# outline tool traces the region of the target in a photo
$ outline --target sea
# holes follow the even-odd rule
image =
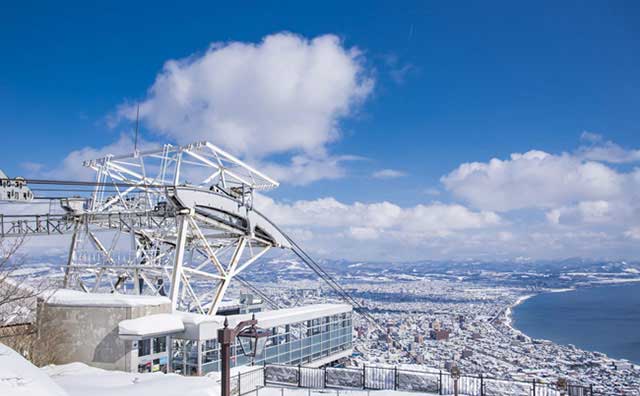
[[[620,284],[580,288],[574,291],[545,293],[531,297],[513,309],[513,326],[530,337],[550,340],[559,344],[572,344],[582,349],[601,352],[613,358],[626,359],[640,365],[640,283]]]

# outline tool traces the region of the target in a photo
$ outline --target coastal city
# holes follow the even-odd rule
[[[622,275],[623,282],[640,280],[634,270],[621,273],[584,272],[573,278],[561,273],[555,276],[566,279],[562,289],[533,288],[529,286],[503,286],[512,283],[508,274],[489,273],[474,282],[460,281],[457,274],[445,274],[417,275],[413,270],[380,276],[373,274],[353,274],[355,267],[341,272],[340,281],[370,309],[382,329],[356,317],[355,351],[357,356],[349,360],[347,365],[404,365],[448,371],[454,362],[465,373],[472,375],[481,374],[500,379],[529,382],[533,379],[555,384],[560,377],[575,383],[593,385],[594,391],[611,394],[640,395],[640,365],[628,361],[611,358],[602,353],[583,350],[572,345],[560,345],[547,340],[530,338],[512,326],[512,309],[527,298],[538,293],[568,290],[572,287],[590,287],[587,279],[598,284],[610,282],[619,283]],[[308,303],[329,298],[331,293],[321,282],[305,279],[301,270],[295,288],[287,288],[282,281],[277,284],[266,283],[260,286],[282,301],[303,302]]]

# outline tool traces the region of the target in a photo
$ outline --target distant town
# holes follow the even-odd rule
[[[501,263],[405,263],[377,269],[383,265],[359,263],[329,262],[324,264],[336,272],[341,284],[364,303],[383,327],[383,332],[356,317],[355,357],[346,364],[417,365],[448,370],[453,361],[466,374],[486,374],[503,379],[529,381],[533,378],[553,383],[560,378],[566,378],[575,383],[591,384],[597,392],[635,395],[640,394],[640,367],[628,361],[610,358],[602,353],[586,351],[571,345],[559,345],[547,340],[533,339],[511,327],[510,308],[529,296],[546,291],[624,282],[640,281],[640,265],[623,262],[587,262],[578,260],[545,264],[522,262],[506,266]],[[310,275],[293,260],[287,264],[276,260],[263,266],[256,276],[264,281],[268,277],[297,279],[295,288],[287,288],[289,282],[265,283],[264,287],[279,300],[309,303],[327,298],[328,289],[318,282],[310,279]],[[534,270],[534,264],[543,270]]]

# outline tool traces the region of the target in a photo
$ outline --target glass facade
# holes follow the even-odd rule
[[[269,329],[272,335],[268,339],[263,353],[255,358],[255,364],[271,363],[292,365],[305,364],[336,353],[352,348],[352,320],[351,311],[338,314],[284,325]],[[220,370],[220,346],[216,339],[197,342],[190,340],[174,340],[173,370],[188,375],[198,375],[198,352],[200,348],[201,374]],[[232,349],[231,358],[232,367],[251,363],[250,358],[244,356],[238,340]]]
[[[165,335],[160,337],[156,337],[143,339],[137,341],[138,355],[138,372],[142,373],[149,372],[155,372],[159,371],[167,373],[167,338]]]

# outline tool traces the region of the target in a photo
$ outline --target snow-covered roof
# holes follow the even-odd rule
[[[226,317],[227,316],[219,316],[221,315],[212,316],[203,314],[180,312],[176,312],[175,314],[180,316],[185,326],[190,325],[198,325],[204,323],[214,323],[219,324],[221,328]]]
[[[151,336],[181,332],[184,330],[184,326],[180,316],[173,314],[166,313],[164,314],[158,314],[150,315],[134,319],[124,320],[119,323],[119,336],[129,336],[140,337]]]
[[[306,306],[254,313],[259,327],[270,328],[338,314],[352,311],[352,307],[347,304],[318,304]],[[180,336],[187,339],[202,340],[217,338],[217,330],[223,327],[225,319],[228,319],[230,328],[236,326],[239,322],[251,319],[253,314],[246,314],[223,316],[213,316],[191,313],[181,313],[179,312],[175,315],[179,315],[185,327],[185,332]]]
[[[317,304],[285,309],[260,312],[254,313],[258,322],[258,327],[268,328],[324,317],[352,311],[352,306],[345,304]],[[253,314],[245,314],[241,315],[236,315],[228,316],[230,326],[234,326],[241,321],[251,319]]]
[[[127,295],[115,293],[110,294],[104,293],[87,293],[79,291],[67,289],[58,289],[45,299],[48,305],[77,306],[125,307],[152,306],[158,305],[170,304],[170,300],[166,297],[159,296]]]

